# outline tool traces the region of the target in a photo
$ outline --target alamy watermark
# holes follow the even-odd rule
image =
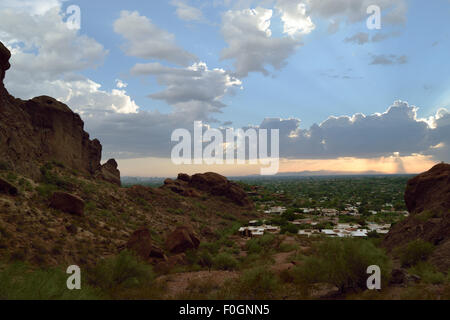
[[[201,121],[194,122],[193,134],[188,129],[176,129],[172,134],[171,141],[178,143],[172,148],[171,157],[172,162],[176,165],[200,165],[204,164],[209,165],[221,165],[226,164],[231,165],[235,164],[242,165],[246,164],[253,165],[261,165],[260,171],[261,175],[274,175],[278,173],[279,167],[279,129],[262,129],[258,128],[238,129],[229,128],[225,129],[214,129],[204,126]]]
[[[377,5],[371,5],[367,8],[366,12],[370,15],[367,20],[366,23],[368,29],[371,30],[377,30],[381,29],[381,8]]]
[[[67,288],[70,290],[81,290],[81,270],[79,266],[75,265],[70,265],[67,269],[66,273],[71,275],[68,278],[66,282]]]
[[[375,265],[372,265],[368,267],[366,272],[371,275],[367,280],[366,285],[367,283],[367,288],[370,290],[380,290],[381,288],[381,270],[379,266]]]
[[[66,22],[67,27],[72,30],[80,30],[81,28],[81,8],[77,5],[71,5],[67,7],[66,12],[67,19]]]

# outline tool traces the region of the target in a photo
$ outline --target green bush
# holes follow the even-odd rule
[[[370,241],[348,238],[350,239],[327,239],[316,245],[314,249],[314,254],[305,258],[304,263],[297,267],[293,271],[293,275],[297,283],[303,286],[308,286],[317,283],[327,283],[337,286],[342,293],[351,289],[357,290],[366,288],[366,282],[368,277],[367,268],[372,265],[376,265],[380,267],[382,274],[381,278],[383,283],[388,283],[391,268],[390,261],[384,251],[378,248]]]
[[[423,262],[419,262],[418,264],[408,270],[409,274],[414,274],[420,276],[422,280],[426,283],[435,284],[441,284],[447,281],[446,276],[442,273],[437,271],[433,265],[429,263]]]
[[[279,288],[279,281],[277,277],[271,272],[267,268],[261,267],[256,268],[245,271],[239,280],[237,284],[237,292],[239,295],[238,299],[269,299],[274,297],[276,293]]]
[[[247,250],[250,254],[255,253],[260,253],[264,251],[269,251],[274,244],[276,239],[275,235],[270,234],[266,234],[260,238],[254,238],[248,241],[246,245]]]
[[[223,270],[233,270],[237,269],[238,265],[238,261],[231,255],[227,253],[220,253],[215,257],[213,259],[213,265],[216,269]]]
[[[290,223],[282,226],[281,225],[281,229],[280,233],[283,234],[289,233],[293,234],[297,234],[300,229],[301,228],[297,225],[295,225]]]
[[[422,261],[426,260],[430,256],[434,249],[434,245],[430,243],[419,239],[410,242],[403,248],[397,250],[400,260],[403,266],[413,266]]]
[[[23,263],[18,262],[5,267],[0,272],[0,300],[91,300],[101,298],[99,292],[83,282],[80,290],[69,290],[66,283],[69,276],[62,270],[56,268],[47,270],[41,269],[37,270],[33,270]]]
[[[152,267],[141,261],[130,252],[125,250],[115,257],[104,260],[97,265],[92,271],[90,281],[94,285],[107,290],[112,290],[126,288],[137,288],[149,285],[151,284],[155,277]]]

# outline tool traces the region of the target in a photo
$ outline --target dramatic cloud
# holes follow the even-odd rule
[[[401,101],[396,101],[385,113],[369,115],[357,114],[352,116],[332,117],[320,124],[315,124],[308,129],[300,129],[300,119],[283,119],[275,118],[265,119],[258,128],[280,130],[280,157],[290,159],[316,159],[355,158],[401,157],[418,155],[433,156],[437,159],[450,161],[450,113],[445,109],[441,109],[436,115],[425,120],[417,118],[417,108]],[[195,118],[188,113],[173,113],[168,115],[157,113],[140,112],[136,114],[110,114],[103,118],[93,118],[87,120],[87,127],[104,141],[108,155],[120,158],[155,157],[169,157],[171,149],[170,136],[173,129],[180,128],[192,129]]]
[[[208,114],[219,111],[225,106],[221,101],[225,94],[234,88],[239,88],[242,84],[240,80],[232,76],[226,71],[222,69],[209,69],[205,63],[200,62],[184,69],[167,67],[158,63],[138,64],[131,70],[131,75],[151,75],[156,77],[158,83],[167,88],[161,92],[155,93],[150,95],[151,98],[165,101],[176,109],[177,112],[185,112],[196,116],[198,120],[204,119],[208,118]]]
[[[171,4],[176,7],[176,13],[179,18],[185,21],[203,21],[204,19],[203,14],[201,10],[195,7],[188,5],[185,1],[179,0],[172,0]]]
[[[180,128],[191,129],[196,119],[188,113],[176,113],[164,114],[157,112],[140,111],[134,114],[121,114],[113,113],[105,115],[101,117],[93,117],[85,118],[86,130],[101,140],[103,147],[103,158],[131,159],[142,157],[149,157],[170,158],[171,150],[172,146],[171,141],[171,135],[174,130]]]
[[[405,64],[409,61],[406,55],[397,55],[391,54],[389,55],[381,54],[379,55],[372,55],[370,65],[384,65],[386,66],[391,65],[396,65]]]
[[[269,65],[276,69],[281,69],[286,63],[286,59],[294,53],[296,49],[300,44],[297,39],[289,36],[278,38],[272,37],[272,33],[270,28],[273,11],[259,7],[255,9],[248,9],[236,11],[228,11],[223,15],[222,33],[229,46],[222,51],[222,59],[233,59],[236,71],[236,75],[240,78],[248,76],[249,72],[260,72],[266,75],[270,72],[265,68]],[[291,27],[284,30],[294,31]]]
[[[396,101],[385,113],[366,116],[362,114],[356,114],[351,117],[331,117],[319,125],[315,124],[307,130],[299,129],[300,121],[296,119],[266,119],[260,127],[272,129],[280,128],[280,152],[283,157],[295,159],[317,158],[330,159],[338,157],[346,157],[369,158],[391,155],[395,153],[405,156],[416,154],[424,154],[429,155],[436,154],[436,150],[449,145],[450,141],[450,116],[447,110],[440,110],[437,115],[425,121],[417,118],[417,108],[401,101]]]
[[[0,32],[3,42],[8,46],[12,53],[11,61],[12,67],[7,73],[5,81],[8,90],[15,96],[26,99],[41,95],[50,95],[67,104],[78,112],[87,116],[93,114],[115,112],[123,113],[136,112],[138,107],[125,91],[115,89],[109,92],[101,89],[101,85],[91,80],[79,75],[80,71],[96,67],[101,64],[107,53],[103,46],[91,38],[79,34],[77,30],[70,29],[63,20],[63,16],[59,3],[54,1],[38,1],[43,7],[35,7],[33,2],[21,2],[24,7],[17,6],[17,1],[5,2],[0,7]],[[10,3],[13,7],[6,7],[6,3]],[[27,12],[24,8],[31,9]],[[28,23],[19,23],[24,21]]]
[[[159,28],[155,25],[146,17],[141,15],[137,12],[122,11],[119,19],[115,20],[114,27],[115,32],[121,35],[127,40],[127,44],[124,46],[124,50],[128,55],[142,58],[150,60],[156,59],[166,61],[180,65],[185,66],[198,59],[195,56],[185,51],[175,44],[175,35]]]

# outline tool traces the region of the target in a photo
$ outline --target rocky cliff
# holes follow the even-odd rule
[[[390,250],[404,245],[413,240],[420,239],[431,243],[435,245],[435,249],[430,260],[443,271],[450,269],[450,164],[440,163],[428,171],[417,176],[409,181],[405,193],[405,200],[410,216],[393,227],[385,239],[383,244]]]
[[[120,173],[111,163],[103,168],[100,163],[101,159],[102,147],[98,139],[90,140],[89,134],[84,131],[84,124],[79,115],[75,113],[66,105],[50,97],[44,96],[25,101],[12,97],[5,88],[3,82],[6,72],[10,67],[9,59],[11,55],[8,49],[0,41],[0,160],[4,166],[8,166],[15,171],[35,178],[39,177],[39,169],[42,164],[51,161],[57,161],[74,170],[86,175],[105,177],[111,182],[120,184]]]

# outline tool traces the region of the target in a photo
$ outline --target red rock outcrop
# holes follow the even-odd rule
[[[450,165],[442,163],[435,166],[428,171],[417,176],[409,181],[405,193],[405,200],[410,216],[406,219],[394,225],[384,240],[384,245],[389,251],[397,247],[401,247],[414,240],[419,239],[432,243],[436,246],[434,251],[431,257],[431,261],[442,270],[448,270],[450,267]]]
[[[84,215],[84,209],[85,205],[84,201],[80,198],[74,195],[62,192],[54,192],[51,198],[50,207],[68,213],[78,216],[83,217]]]
[[[127,249],[128,249],[134,252],[145,261],[149,261],[153,258],[157,259],[161,259],[168,260],[164,253],[162,249],[154,245],[148,228],[141,228],[133,233],[130,238],[126,245]]]
[[[50,97],[44,96],[25,101],[12,97],[4,87],[3,81],[6,71],[10,68],[9,59],[11,55],[8,49],[0,41],[0,159],[8,164],[15,171],[38,179],[40,166],[46,162],[55,161],[62,163],[67,167],[87,175],[94,175],[103,170],[100,164],[102,147],[98,139],[90,140],[88,133],[84,131],[84,124],[79,115],[74,113],[68,106]],[[117,177],[117,171],[113,174]]]
[[[106,163],[102,165],[98,174],[98,178],[99,177],[104,180],[116,185],[121,186],[120,171],[118,170],[118,166],[117,162],[113,159],[109,159]]]
[[[408,181],[408,182],[405,194],[405,200],[409,213],[419,213],[425,210],[433,210],[437,211],[450,210],[450,164],[441,163],[435,166],[427,172],[423,173]]]
[[[164,188],[169,189],[174,192],[185,196],[194,197],[202,196],[198,191],[207,193],[208,194],[216,196],[222,196],[232,201],[240,206],[251,208],[253,207],[253,203],[248,197],[247,193],[236,183],[229,181],[227,178],[216,173],[209,172],[204,174],[196,174],[191,177],[186,174],[179,174],[177,180],[168,179],[164,182],[165,184]]]
[[[176,254],[183,253],[190,249],[196,249],[200,246],[200,241],[191,228],[185,226],[181,226],[176,228],[166,239],[166,247],[169,252]]]

